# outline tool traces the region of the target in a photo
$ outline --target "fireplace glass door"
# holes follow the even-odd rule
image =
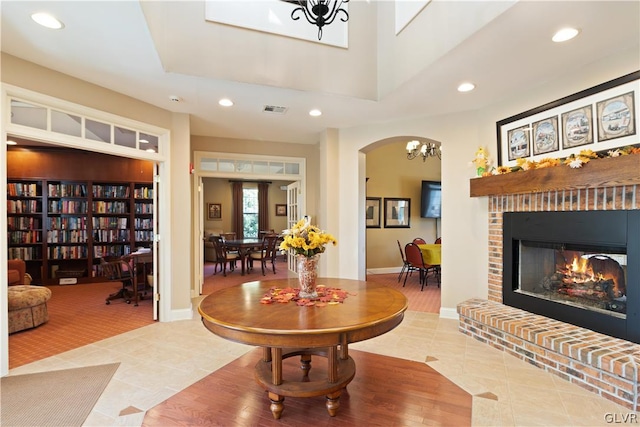
[[[627,261],[626,248],[599,247],[552,243],[544,243],[521,240],[519,242],[518,279],[519,285],[515,292],[546,300],[594,311],[626,320],[627,306]]]

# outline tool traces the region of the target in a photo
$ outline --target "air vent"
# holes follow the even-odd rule
[[[286,107],[270,105],[265,105],[263,109],[264,112],[279,114],[284,114],[287,112],[288,108]]]

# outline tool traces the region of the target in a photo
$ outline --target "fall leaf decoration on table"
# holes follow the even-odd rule
[[[294,302],[300,306],[312,306],[321,307],[343,303],[346,298],[350,295],[357,295],[338,288],[327,287],[323,285],[318,285],[317,290],[318,298],[314,299],[302,298],[298,296],[300,289],[296,288],[282,288],[272,287],[260,300],[261,304],[284,303]]]

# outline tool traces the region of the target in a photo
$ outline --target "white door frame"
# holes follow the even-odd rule
[[[193,194],[198,194],[198,197],[193,197],[193,223],[198,225],[193,229],[193,240],[194,244],[193,253],[198,255],[194,257],[193,266],[197,279],[197,288],[192,288],[192,299],[201,295],[204,279],[203,271],[204,267],[204,205],[203,198],[204,190],[202,182],[204,178],[216,178],[231,179],[295,181],[299,183],[301,193],[297,196],[302,206],[306,206],[306,159],[280,156],[269,156],[246,154],[195,151],[193,162]],[[299,168],[298,173],[284,174],[280,172],[274,173],[256,172],[257,168],[251,166],[257,163],[268,163],[297,164]],[[209,160],[221,161],[216,167],[208,170],[202,165]],[[234,168],[231,170],[222,170],[225,168]],[[224,162],[224,168],[220,165]]]
[[[7,179],[6,161],[7,155],[5,142],[9,135],[17,137],[65,147],[151,161],[155,163],[155,168],[158,172],[158,179],[162,182],[159,192],[153,192],[163,206],[154,207],[154,214],[165,205],[170,198],[171,183],[169,178],[170,162],[169,150],[170,144],[170,130],[133,120],[7,84],[0,84],[1,115],[0,120],[0,187],[6,189]],[[159,136],[157,154],[142,150],[129,148],[49,131],[11,123],[11,101],[13,97],[28,101],[48,109],[54,109],[94,119],[110,124]],[[161,321],[168,321],[171,316],[171,289],[169,281],[161,279],[170,277],[170,255],[168,250],[163,250],[163,245],[157,245],[160,231],[166,234],[170,227],[170,219],[167,214],[154,217],[154,223],[159,224],[159,229],[155,230],[154,249],[154,263],[154,301],[158,301],[159,294],[164,294],[159,303],[159,317]],[[8,344],[8,320],[7,281],[2,279],[0,286],[0,376],[5,376],[8,372],[9,361]],[[0,235],[0,259],[7,259],[7,233],[3,231]],[[0,277],[6,277],[7,262],[0,262]],[[0,215],[0,229],[7,230],[6,215]],[[0,204],[6,207],[6,191],[0,191]]]

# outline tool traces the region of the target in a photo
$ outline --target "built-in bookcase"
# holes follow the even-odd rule
[[[39,273],[43,258],[43,189],[41,181],[28,181],[8,181],[7,188],[7,214],[8,254],[9,259],[19,258],[26,261],[27,269],[30,274],[35,272]]]
[[[93,277],[101,258],[118,257],[129,254],[140,247],[151,247],[154,233],[153,214],[153,187],[151,183],[8,179],[7,189],[8,255],[10,259],[19,258],[27,261],[27,269],[36,283],[52,283],[61,278],[76,278],[80,281]]]

